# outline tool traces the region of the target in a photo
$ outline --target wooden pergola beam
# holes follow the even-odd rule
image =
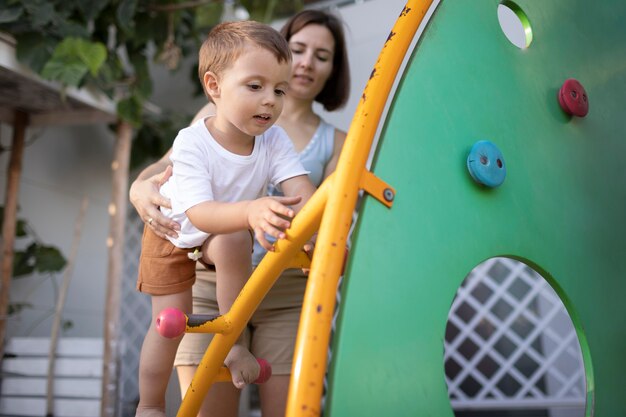
[[[6,327],[10,287],[12,276],[14,253],[14,245],[16,230],[18,198],[20,178],[22,169],[22,159],[24,151],[25,135],[26,129],[28,125],[28,115],[21,111],[15,111],[13,127],[13,136],[11,153],[7,175],[7,183],[4,207],[4,214],[2,228],[2,256],[0,290],[0,358],[3,358],[4,348],[4,342]]]
[[[107,245],[109,249],[107,287],[105,303],[104,336],[105,343],[104,350],[102,389],[101,417],[115,417],[118,400],[117,383],[119,361],[119,344],[121,281],[123,274],[125,223],[127,208],[128,182],[131,144],[133,130],[129,123],[119,120],[117,127],[117,133],[113,160],[111,165],[112,173],[112,189],[111,202],[109,206],[110,223],[110,230]]]

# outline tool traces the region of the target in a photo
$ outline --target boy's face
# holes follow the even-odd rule
[[[219,76],[204,74],[205,86],[215,102],[217,108],[214,126],[222,132],[233,138],[244,135],[249,137],[261,134],[274,124],[282,112],[284,97],[287,90],[291,71],[291,62],[285,62],[279,63],[274,55],[267,50],[256,46],[247,46],[239,57]]]

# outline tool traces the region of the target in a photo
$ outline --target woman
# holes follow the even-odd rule
[[[349,69],[342,24],[336,16],[317,10],[306,10],[294,15],[280,30],[289,43],[293,56],[293,70],[283,110],[277,124],[286,130],[313,182],[317,187],[335,168],[346,134],[327,123],[313,110],[313,103],[317,101],[329,112],[344,106],[349,94]],[[285,411],[293,352],[306,280],[301,270],[286,270],[253,315],[246,333],[252,353],[257,357],[265,358],[272,364],[273,376],[267,383],[258,386],[263,417],[283,416]],[[141,217],[159,235],[175,235],[179,225],[166,219],[158,209],[158,205],[169,206],[169,202],[158,193],[161,178],[169,176],[169,153],[156,163],[145,169],[131,186],[130,198]],[[186,334],[179,348],[176,363],[181,390],[184,394],[211,339],[212,334]],[[237,415],[240,391],[231,384],[222,383],[213,385],[202,405],[199,416],[226,416],[233,417]],[[194,298],[194,313],[216,313],[214,272],[199,268],[193,290]],[[257,243],[254,253],[254,264],[258,263],[265,253]],[[211,114],[212,110],[208,104],[195,117]],[[277,190],[267,190],[271,194],[276,194]],[[152,175],[166,169],[164,174]]]

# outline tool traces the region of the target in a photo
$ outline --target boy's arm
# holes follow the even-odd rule
[[[186,214],[192,224],[198,229],[211,234],[226,234],[248,229],[253,230],[256,238],[265,249],[272,250],[272,244],[264,237],[266,233],[278,239],[285,237],[284,230],[290,226],[290,220],[294,215],[294,210],[288,206],[300,204],[301,198],[297,197],[265,197],[253,200],[230,203],[211,201],[202,202],[188,209]]]

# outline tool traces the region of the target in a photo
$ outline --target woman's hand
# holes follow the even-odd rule
[[[137,211],[142,220],[159,236],[163,238],[167,235],[173,237],[177,237],[180,229],[180,225],[164,216],[158,208],[163,207],[171,208],[170,201],[159,193],[159,189],[165,183],[172,173],[172,167],[168,166],[164,171],[144,180],[140,179],[135,180],[131,185],[129,193],[130,201]]]
[[[317,233],[313,235],[309,241],[305,243],[302,250],[304,251],[310,260],[312,260],[316,241],[317,237]],[[303,274],[308,276],[310,272],[310,268],[302,268],[302,270]]]

